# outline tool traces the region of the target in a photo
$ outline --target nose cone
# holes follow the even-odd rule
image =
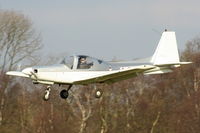
[[[28,75],[32,75],[33,71],[34,70],[30,67],[28,68],[26,68],[22,70],[23,73]]]

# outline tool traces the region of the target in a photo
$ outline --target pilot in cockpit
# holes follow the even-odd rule
[[[81,69],[88,69],[94,64],[92,63],[87,63],[86,57],[80,57],[79,59],[79,63],[78,68]]]

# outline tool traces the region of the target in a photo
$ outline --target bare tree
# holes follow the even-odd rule
[[[80,128],[79,133],[83,133],[85,130],[87,126],[87,120],[91,117],[92,113],[92,96],[91,91],[88,90],[90,89],[87,89],[89,92],[82,92],[79,90],[79,95],[76,91],[76,93],[72,93],[72,96],[73,94],[75,104],[78,108],[80,112],[81,117],[80,124]],[[83,95],[81,98],[81,92],[82,94]],[[84,88],[82,89],[86,89],[87,88]],[[72,112],[77,112],[75,111],[74,111]]]
[[[25,59],[32,59],[32,61],[35,57],[35,53],[42,47],[41,42],[40,34],[36,34],[35,30],[34,30],[32,22],[25,16],[21,13],[13,11],[5,11],[1,10],[0,13],[0,67],[1,71],[0,80],[5,82],[1,85],[0,106],[0,125],[2,124],[3,118],[3,111],[5,102],[5,98],[6,90],[12,86],[14,84],[8,84],[10,80],[7,76],[5,79],[4,72],[13,69],[17,66],[17,64],[23,61],[25,61]]]
[[[20,13],[13,11],[0,11],[0,53],[1,65],[0,63],[1,72],[5,72],[4,71],[13,69],[16,65],[18,63],[28,58],[30,59],[34,59],[34,55],[41,47],[41,41],[40,34],[36,34],[35,30],[33,29],[33,25],[32,23],[27,17]]]

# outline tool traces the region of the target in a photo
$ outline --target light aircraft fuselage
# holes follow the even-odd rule
[[[84,55],[79,55],[69,56],[63,59],[60,63],[56,65],[46,66],[34,66],[23,69],[21,72],[17,71],[10,71],[5,74],[9,75],[18,76],[29,78],[34,82],[32,83],[38,83],[51,85],[55,84],[64,85],[69,85],[69,88],[67,90],[63,90],[60,94],[62,98],[68,98],[68,90],[74,85],[80,84],[81,85],[101,83],[111,83],[126,79],[131,78],[140,74],[148,75],[155,74],[162,74],[172,72],[174,68],[179,67],[184,64],[188,64],[192,62],[180,62],[177,44],[176,39],[175,32],[169,31],[165,31],[162,35],[158,45],[153,55],[150,57],[144,59],[140,59],[131,61],[112,62],[99,59]],[[45,95],[46,100],[49,98],[50,88],[48,86]],[[95,94],[100,95],[102,94],[99,89]]]

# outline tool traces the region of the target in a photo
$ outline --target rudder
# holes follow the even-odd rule
[[[152,57],[151,60],[151,62],[155,65],[160,65],[171,64],[175,64],[180,63],[179,55],[178,50],[176,38],[175,32],[171,31],[166,31],[164,32],[163,32],[160,40],[155,52]]]

